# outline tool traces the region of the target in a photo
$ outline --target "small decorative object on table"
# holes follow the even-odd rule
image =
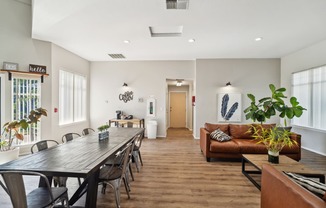
[[[100,142],[102,140],[108,139],[109,137],[109,130],[108,132],[109,125],[105,124],[106,125],[101,125],[103,126],[98,127],[99,134],[99,138]]]
[[[285,145],[286,146],[293,147],[291,146],[296,145],[298,145],[296,141],[291,139],[290,136],[291,132],[288,130],[281,127],[264,128],[260,125],[256,126],[252,125],[253,136],[257,141],[258,139],[258,143],[263,143],[266,147],[268,151],[268,161],[272,163],[278,164],[279,162],[279,153]]]

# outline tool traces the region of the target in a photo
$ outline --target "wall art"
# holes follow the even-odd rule
[[[241,122],[241,94],[239,93],[220,93],[222,94],[218,94],[217,109],[217,116],[218,122]]]
[[[119,96],[119,100],[124,101],[126,103],[129,101],[133,100],[133,92],[131,91],[127,91],[123,94],[120,94]]]

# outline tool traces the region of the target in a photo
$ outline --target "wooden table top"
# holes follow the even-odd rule
[[[50,176],[87,177],[89,176],[101,166],[105,163],[106,159],[117,152],[122,147],[130,141],[131,141],[134,136],[142,133],[145,129],[137,128],[109,128],[109,139],[107,140],[99,141],[97,133],[91,134],[78,138],[66,143],[55,146],[46,150],[41,151],[27,156],[21,157],[18,159],[2,165],[0,165],[0,170],[16,170],[35,171]]]
[[[284,155],[280,155],[279,158],[279,164],[275,164],[271,163],[268,162],[268,156],[267,154],[263,155],[257,154],[243,154],[242,156],[255,166],[255,167],[261,171],[264,164],[269,164],[271,165],[280,171],[310,174],[322,174],[322,173],[311,169],[300,163]]]

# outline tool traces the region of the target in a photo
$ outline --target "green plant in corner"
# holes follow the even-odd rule
[[[271,96],[262,98],[256,103],[256,97],[252,94],[247,94],[248,98],[252,101],[251,102],[250,106],[245,109],[244,112],[247,120],[251,118],[254,122],[257,121],[261,123],[261,124],[267,120],[265,119],[270,119],[271,117],[276,115],[277,112],[279,112],[279,117],[284,118],[284,126],[287,126],[286,118],[291,120],[294,116],[299,118],[306,109],[299,105],[296,97],[290,97],[289,101],[291,105],[290,106],[286,104],[285,100],[287,97],[283,94],[286,90],[285,88],[281,88],[277,89],[273,84],[270,84],[269,87],[271,91]]]
[[[35,109],[30,111],[30,112],[27,118],[24,118],[20,120],[16,120],[9,122],[5,123],[3,126],[3,131],[1,136],[0,137],[0,151],[6,151],[12,149],[12,144],[15,138],[21,140],[25,139],[24,138],[23,134],[20,133],[21,128],[22,129],[26,130],[30,124],[37,123],[40,119],[43,116],[47,116],[47,110],[42,108],[37,108]]]

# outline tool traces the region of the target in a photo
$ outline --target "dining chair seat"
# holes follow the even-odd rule
[[[66,207],[68,207],[68,195],[66,187],[50,187],[50,184],[46,176],[42,174],[37,172],[23,171],[0,171],[6,186],[6,191],[9,195],[14,208],[34,208],[53,207],[57,203],[62,203]],[[44,181],[45,187],[39,187],[26,194],[24,176],[38,177]]]

